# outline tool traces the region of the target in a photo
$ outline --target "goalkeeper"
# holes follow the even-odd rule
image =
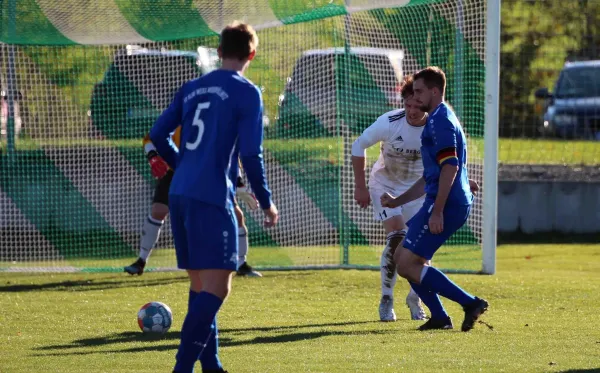
[[[133,264],[124,267],[124,271],[132,275],[142,275],[151,253],[158,240],[164,221],[169,213],[168,202],[169,189],[174,172],[158,154],[148,135],[143,140],[144,149],[154,178],[158,179],[155,190],[150,213],[144,222],[141,235],[139,257]],[[238,167],[231,167],[231,180],[237,180],[236,187],[236,197],[234,201],[234,209],[238,223],[238,261],[239,265],[236,273],[240,276],[257,277],[262,277],[261,273],[255,270],[247,263],[248,243],[247,229],[243,212],[236,200],[240,198],[252,211],[259,206],[255,197],[245,185],[241,173],[243,172],[240,165],[238,175]],[[180,134],[180,127],[170,136],[175,146],[179,146]]]

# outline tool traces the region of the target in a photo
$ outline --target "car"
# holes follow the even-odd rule
[[[309,50],[303,53],[297,61],[283,93],[279,98],[278,114],[275,120],[275,137],[310,137],[333,136],[339,133],[339,130],[359,133],[375,121],[380,115],[401,105],[400,85],[403,77],[403,68],[404,52],[400,50],[360,47],[334,48],[316,50]]]
[[[545,134],[562,138],[574,138],[596,140],[600,141],[600,59],[591,61],[585,61],[567,62],[560,73],[553,94],[545,87],[535,90],[535,98],[545,99],[543,116],[540,131]]]
[[[8,94],[6,89],[2,88],[0,91],[0,140],[6,140],[8,135]],[[20,112],[20,103],[22,100],[22,93],[18,91],[16,100],[14,102],[14,135],[17,139],[21,133],[21,130],[23,126],[22,120]]]
[[[95,136],[112,139],[135,138],[142,138],[149,130],[157,118],[170,103],[176,91],[187,81],[202,76],[218,67],[218,57],[216,49],[200,47],[195,51],[155,50],[130,45],[118,51],[102,80],[94,86],[88,115],[91,129]]]

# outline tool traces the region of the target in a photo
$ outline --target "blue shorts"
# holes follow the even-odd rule
[[[227,269],[233,271],[237,270],[238,260],[238,231],[237,222],[233,208],[225,208],[209,204],[190,198],[170,194],[169,199],[170,219],[176,251],[176,255],[178,268],[189,270],[216,269]]]
[[[461,206],[446,206],[443,213],[443,231],[439,234],[432,234],[429,229],[429,220],[433,207],[434,200],[426,199],[421,208],[412,219],[407,222],[408,230],[403,246],[423,258],[430,260],[438,249],[459,229],[465,224],[469,215],[471,209],[471,205]]]

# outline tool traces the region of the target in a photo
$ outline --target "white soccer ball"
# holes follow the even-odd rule
[[[150,302],[141,307],[138,313],[138,324],[141,330],[145,333],[153,333],[162,334],[167,332],[170,328],[172,324],[172,311],[166,304],[159,302]]]

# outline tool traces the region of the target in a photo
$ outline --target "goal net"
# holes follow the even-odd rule
[[[231,1],[185,0],[131,1],[40,0],[27,2],[5,1],[0,4],[0,82],[2,94],[2,134],[0,166],[0,271],[120,271],[137,257],[142,224],[150,212],[155,186],[142,147],[142,139],[182,83],[217,68],[216,48],[221,27],[234,20],[243,20],[257,27],[260,41],[257,55],[246,75],[263,90],[264,103],[265,155],[268,179],[282,218],[276,228],[264,229],[260,211],[252,211],[243,205],[250,238],[249,262],[262,269],[336,267],[377,268],[385,239],[381,223],[374,221],[372,208],[360,209],[353,200],[354,181],[350,157],[351,142],[380,115],[402,105],[397,88],[403,76],[431,64],[443,68],[448,79],[446,99],[454,107],[468,137],[470,177],[482,181],[483,173],[486,14],[485,0],[393,0]],[[468,222],[436,255],[437,266],[451,270],[480,271],[482,267],[482,194],[478,196]],[[168,217],[149,263],[150,270],[165,270],[177,267]],[[367,161],[369,169],[378,156],[378,145],[368,151]]]

